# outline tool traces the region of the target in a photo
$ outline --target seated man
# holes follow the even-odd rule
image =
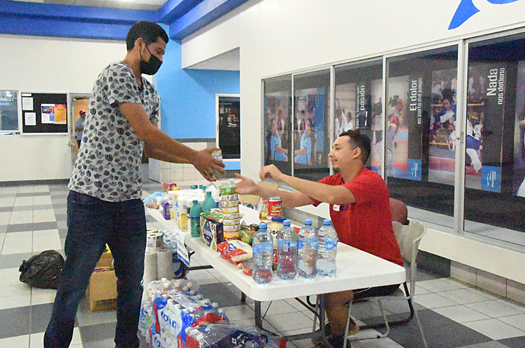
[[[370,153],[370,140],[358,131],[350,130],[340,134],[334,143],[329,155],[335,174],[315,182],[285,175],[272,165],[264,167],[259,174],[261,180],[268,178],[285,184],[297,190],[293,192],[267,188],[243,176],[236,174],[242,181],[237,184],[236,189],[240,194],[254,194],[266,198],[273,196],[280,196],[284,207],[288,208],[312,204],[316,206],[322,202],[330,203],[330,215],[340,241],[347,244],[402,266],[403,264],[399,248],[393,231],[388,188],[382,178],[376,173],[364,167]],[[331,334],[328,341],[335,347],[342,347],[345,327],[348,314],[348,302],[354,298],[354,290],[326,294],[326,313],[330,324]],[[399,284],[356,291],[355,298],[367,296],[392,293],[398,288]],[[358,329],[352,322],[349,332],[356,333]]]

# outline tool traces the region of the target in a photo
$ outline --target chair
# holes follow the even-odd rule
[[[410,221],[409,225],[404,225],[394,220],[393,227],[396,238],[401,251],[401,255],[404,261],[410,265],[410,269],[407,273],[406,282],[403,284],[404,292],[399,289],[392,295],[375,297],[377,298],[384,322],[378,325],[369,325],[362,328],[370,328],[385,327],[387,331],[373,338],[386,338],[390,331],[390,325],[394,325],[407,323],[415,316],[421,335],[424,346],[426,348],[427,344],[419,318],[417,311],[414,307],[412,302],[415,291],[415,283],[417,271],[416,259],[419,249],[419,245],[422,238],[426,232],[426,226],[419,222]],[[381,302],[385,300],[400,300],[407,301],[410,309],[410,315],[408,318],[394,322],[389,324]],[[346,348],[347,344],[352,302],[350,302],[349,306],[347,323],[345,331],[345,339],[343,348]],[[351,340],[362,340],[368,338],[356,338]],[[408,289],[407,282],[410,284],[410,290]]]

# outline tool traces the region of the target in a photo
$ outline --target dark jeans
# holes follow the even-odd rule
[[[141,282],[143,275],[146,240],[146,224],[144,206],[140,199],[114,203],[100,200],[90,196],[70,191],[68,198],[67,218],[68,230],[65,246],[66,260],[62,271],[51,318],[44,337],[44,348],[57,348],[68,347],[72,338],[78,304],[83,297],[91,275],[107,243],[114,257],[115,272],[117,277],[117,321],[115,341],[117,347],[139,347],[137,332],[142,293]]]

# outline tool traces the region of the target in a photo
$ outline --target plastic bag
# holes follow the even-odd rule
[[[286,348],[286,341],[272,333],[258,328],[254,326],[252,327],[241,326],[233,323],[215,323],[204,327],[200,326],[189,332],[187,348],[266,348]]]
[[[34,255],[26,261],[25,259],[19,267],[20,275],[19,280],[31,286],[41,288],[48,288],[57,289],[59,280],[60,273],[64,264],[64,260],[61,254],[54,250],[48,250],[36,255]]]

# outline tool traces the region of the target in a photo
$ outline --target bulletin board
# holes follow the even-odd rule
[[[24,134],[39,133],[68,133],[67,118],[67,94],[39,93],[21,93],[22,119],[22,130]]]

